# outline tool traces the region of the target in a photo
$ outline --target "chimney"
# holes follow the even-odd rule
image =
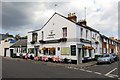
[[[77,15],[76,17],[75,13],[69,13],[68,15],[68,19],[74,22],[77,22]]]
[[[79,25],[86,26],[87,24],[86,20],[84,18],[83,20],[79,20],[78,23]]]

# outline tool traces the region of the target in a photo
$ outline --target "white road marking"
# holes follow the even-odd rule
[[[111,78],[115,78],[113,76],[105,75],[103,75]]]
[[[101,75],[103,73],[95,72],[93,73]]]
[[[110,74],[107,76],[119,77],[118,75]]]
[[[91,72],[93,71],[87,70],[85,71],[87,72]]]
[[[69,67],[67,68],[71,68],[73,67]]]
[[[120,78],[118,78],[119,80],[120,80]]]
[[[114,69],[105,74],[106,75],[108,75],[117,69],[118,68],[114,68]]]
[[[80,69],[82,71],[86,71],[84,69]]]

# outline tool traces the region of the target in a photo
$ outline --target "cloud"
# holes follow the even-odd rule
[[[74,0],[69,0],[69,2],[66,1],[66,2],[30,2],[3,2],[2,9],[3,9],[2,14],[3,28],[4,32],[10,32],[14,34],[18,33],[18,32],[23,35],[26,34],[26,31],[32,31],[30,30],[40,29],[45,23],[54,13],[55,11],[65,16],[70,12],[75,12],[78,17],[78,20],[86,18],[85,17],[84,7],[86,7],[86,17],[88,26],[92,26],[91,27],[96,29],[102,33],[108,36],[113,36],[117,37],[118,35],[118,0],[82,0],[78,0],[72,1]],[[57,4],[57,6],[56,7],[53,5]],[[20,32],[23,31],[24,29],[24,32]]]

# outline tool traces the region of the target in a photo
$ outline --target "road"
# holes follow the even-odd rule
[[[18,60],[6,58],[3,58],[2,61],[2,73],[3,71],[2,76],[4,78],[117,78],[118,75],[117,72],[118,67],[117,66],[118,63],[116,62],[109,65],[97,65],[82,69],[76,68],[72,68],[68,67],[68,68],[60,66],[48,65],[38,62],[32,61],[22,60]],[[112,77],[109,75],[112,74]],[[113,70],[114,69],[116,70]],[[114,71],[111,71],[112,70]],[[107,74],[108,73],[110,74]],[[113,76],[114,75],[116,76]]]

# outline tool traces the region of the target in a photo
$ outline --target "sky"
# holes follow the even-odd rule
[[[14,35],[15,34],[19,34],[22,36],[27,35],[27,32],[38,29],[40,29],[55,12],[67,17],[68,13],[73,12],[75,12],[77,16],[77,19],[80,20],[85,18],[85,6],[86,8],[86,15],[87,25],[99,31],[103,34],[109,37],[110,36],[118,37],[118,4],[119,0],[73,0],[75,1],[71,0],[51,0],[52,1],[44,0],[23,0],[5,0],[0,3],[0,10],[3,10],[1,11],[0,12],[0,24],[3,24],[1,25],[0,26],[0,31],[3,33],[7,33],[7,32]],[[57,4],[56,8],[55,5],[55,4]]]

